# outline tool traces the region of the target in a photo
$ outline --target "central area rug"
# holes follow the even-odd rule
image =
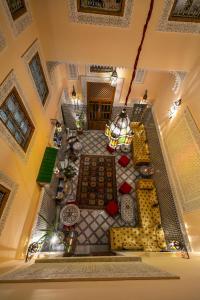
[[[103,209],[109,200],[116,200],[117,195],[116,184],[115,158],[111,156],[91,155],[81,155],[80,162],[78,182],[76,199],[78,203],[80,208]]]

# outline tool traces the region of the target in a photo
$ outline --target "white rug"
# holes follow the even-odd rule
[[[83,262],[79,263],[75,262],[63,263],[39,263],[27,266],[19,269],[7,274],[0,276],[0,283],[11,282],[33,282],[64,281],[109,280],[136,280],[143,279],[141,280],[158,279],[179,279],[179,277],[151,266],[142,262],[133,262],[130,261],[126,262]]]

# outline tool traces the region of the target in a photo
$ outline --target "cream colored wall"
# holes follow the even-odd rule
[[[177,96],[173,93],[172,89],[174,81],[173,82],[173,77],[169,74],[168,84],[167,82],[162,86],[160,86],[160,92],[154,105],[154,109],[161,131],[161,136],[165,142],[167,134],[174,125],[175,127],[176,121],[181,115],[186,106],[188,106],[192,114],[199,129],[200,129],[200,110],[199,97],[200,75],[200,58],[198,58],[185,79],[181,88],[180,92]],[[196,210],[188,213],[183,212],[183,216],[189,238],[191,244],[192,250],[196,252],[200,252],[200,225],[199,227],[200,210]],[[182,98],[182,104],[178,113],[172,120],[169,120],[168,115],[168,111],[173,101],[180,97]],[[179,143],[181,144],[180,137],[176,137],[179,139]],[[173,173],[170,174],[173,176]]]
[[[150,0],[134,0],[133,15],[131,22],[130,27],[124,28],[92,25],[73,23],[69,21],[68,12],[67,1],[61,0],[57,1],[55,6],[55,0],[32,0],[31,3],[38,25],[45,53],[47,60],[65,61],[82,64],[98,64],[120,66],[130,67],[132,68],[140,41],[144,24],[149,7]],[[139,63],[139,67],[156,70],[189,70],[199,53],[200,47],[200,39],[198,34],[193,34],[161,32],[156,31],[157,25],[162,12],[164,0],[156,0],[154,6],[153,12],[144,43]]]
[[[20,300],[24,299],[29,300],[53,300],[57,299],[62,300],[68,299],[79,300],[103,300],[120,300],[124,299],[129,300],[170,300],[199,300],[200,288],[199,284],[200,278],[200,258],[195,258],[187,260],[182,258],[162,257],[145,257],[147,258],[142,258],[144,262],[164,270],[175,274],[181,277],[179,280],[154,280],[104,281],[68,282],[60,282],[16,284],[0,284],[0,290],[1,300]]]
[[[36,182],[36,179],[45,148],[49,141],[49,137],[52,129],[50,122],[50,118],[55,118],[58,108],[58,104],[62,89],[63,82],[59,79],[60,83],[56,82],[52,85],[50,82],[49,87],[51,94],[48,104],[44,109],[40,103],[40,100],[23,60],[21,56],[38,36],[37,28],[34,23],[18,36],[14,37],[5,15],[0,9],[0,19],[6,39],[7,47],[0,55],[0,82],[2,82],[8,73],[13,69],[16,75],[19,84],[25,96],[28,101],[28,105],[35,121],[34,125],[35,129],[33,140],[33,145],[31,145],[30,153],[26,162],[22,160],[20,156],[11,149],[5,139],[0,138],[0,171],[17,183],[19,187],[12,204],[6,222],[4,229],[0,237],[0,257],[14,258],[16,257],[21,258],[25,249],[24,247],[27,243],[34,219],[40,193],[40,189]]]
[[[169,72],[162,71],[146,70],[143,83],[133,83],[131,91],[128,102],[128,105],[132,106],[134,102],[137,102],[142,99],[146,89],[148,90],[148,99],[150,103],[153,103],[159,93],[158,87],[167,83],[169,76]],[[73,84],[77,93],[77,97],[81,100],[83,98],[82,94],[81,79],[82,76],[89,76],[86,73],[86,65],[80,64],[79,63],[78,68],[79,80],[69,80],[69,75],[65,64],[60,64],[59,66],[62,77],[66,78],[65,84],[68,91],[70,98],[73,88]],[[124,79],[120,97],[120,105],[124,105],[127,93],[132,75],[132,68],[117,68],[118,77]],[[91,78],[93,76],[104,77],[106,78],[110,76],[110,73],[106,74],[99,74],[95,73],[94,75],[90,74]]]

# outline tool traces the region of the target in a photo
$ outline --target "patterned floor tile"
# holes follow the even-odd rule
[[[75,229],[78,234],[78,244],[81,245],[99,245],[108,244],[108,231],[111,226],[119,227],[120,226],[135,226],[137,222],[137,206],[135,201],[134,204],[134,219],[132,223],[128,224],[123,221],[119,215],[115,217],[111,217],[103,210],[99,210],[81,209],[81,213],[79,223],[75,225]],[[119,189],[120,185],[125,181],[129,182],[133,188],[131,194],[133,198],[135,197],[134,190],[134,181],[139,175],[134,169],[133,164],[131,159],[127,167],[123,167],[119,165],[118,161],[122,154],[122,153],[109,154],[109,153],[106,149],[107,142],[107,138],[102,131],[86,131],[78,137],[83,146],[81,154],[111,155],[115,156],[117,189]],[[73,164],[77,169],[77,175],[73,178],[72,182],[73,186],[73,190],[72,194],[68,195],[65,200],[65,203],[77,200],[76,199],[76,193],[78,181],[78,177],[79,159]],[[117,191],[119,206],[121,194]],[[126,155],[130,158],[130,154]]]

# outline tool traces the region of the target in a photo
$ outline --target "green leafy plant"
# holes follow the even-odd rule
[[[81,111],[76,113],[76,117],[75,120],[76,118],[75,122],[77,129],[83,129],[84,125],[84,117],[85,119],[84,113],[85,112]]]
[[[64,176],[68,179],[69,179],[73,178],[76,174],[76,170],[75,167],[74,167],[71,165],[70,165],[66,167],[63,172]]]
[[[58,243],[63,243],[63,240],[64,236],[63,232],[62,232],[57,229],[58,225],[57,218],[51,223],[48,222],[48,221],[43,215],[39,214],[39,215],[48,225],[47,229],[41,229],[39,230],[46,233],[39,239],[44,241],[46,240],[50,241],[50,242],[56,239]]]

